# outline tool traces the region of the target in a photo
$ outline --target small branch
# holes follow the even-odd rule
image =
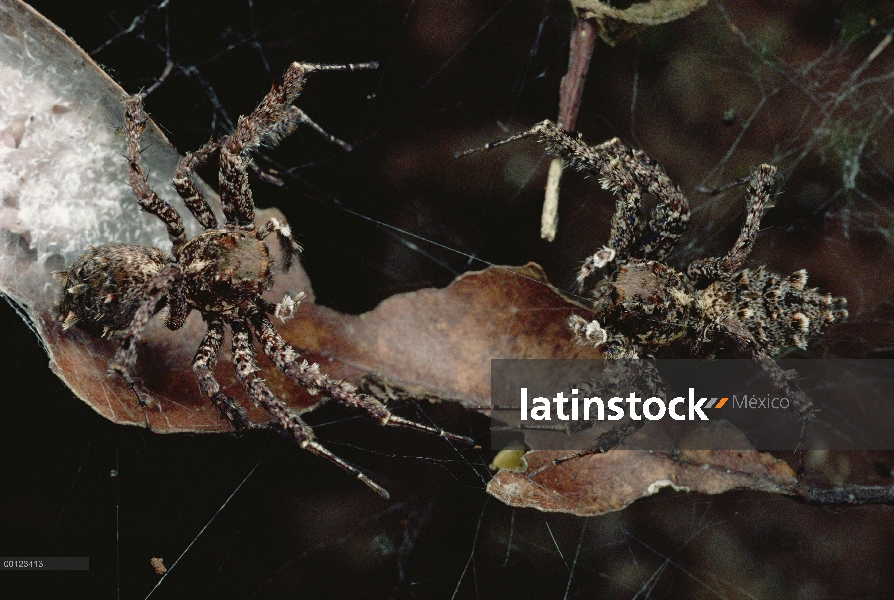
[[[574,131],[581,103],[586,78],[594,49],[596,38],[596,22],[591,19],[579,18],[571,37],[568,69],[560,84],[560,95],[558,127],[570,131]],[[557,232],[559,191],[563,162],[557,158],[551,162],[541,220],[541,238],[553,241]]]
[[[861,505],[866,504],[894,504],[894,486],[848,486],[837,488],[825,489],[802,485],[793,490],[798,495],[804,498],[807,502],[826,505],[847,504]]]

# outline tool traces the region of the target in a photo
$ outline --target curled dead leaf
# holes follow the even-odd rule
[[[566,512],[582,516],[591,516],[621,510],[637,499],[653,494],[666,486],[678,491],[718,494],[735,489],[747,489],[790,494],[797,482],[795,474],[786,462],[756,451],[706,451],[682,450],[677,453],[633,450],[617,450],[607,453],[594,455],[552,466],[552,461],[566,455],[567,451],[534,451],[526,453],[527,471],[522,473],[505,470],[498,472],[486,487],[489,494],[515,507],[530,507],[549,512]]]
[[[608,44],[614,45],[633,36],[645,27],[663,24],[685,17],[708,4],[708,0],[651,0],[644,2],[637,2],[624,9],[614,8],[598,0],[571,0],[572,5],[578,10],[582,19],[593,19],[599,23],[599,36]]]

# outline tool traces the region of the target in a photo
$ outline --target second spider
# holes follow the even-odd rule
[[[606,359],[637,359],[650,356],[705,358],[743,356],[754,359],[802,416],[802,441],[813,403],[791,380],[794,375],[783,371],[773,359],[788,348],[806,349],[809,339],[820,335],[825,327],[847,317],[846,299],[806,287],[807,273],[803,269],[786,276],[775,273],[764,266],[742,269],[755,243],[763,213],[772,205],[776,168],[761,164],[747,181],[749,189],[744,224],[732,249],[724,256],[692,261],[683,274],[666,263],[666,256],[685,231],[690,217],[688,200],[659,165],[642,151],[630,149],[616,138],[592,147],[547,120],[522,133],[458,154],[462,155],[532,136],[545,144],[547,152],[577,169],[599,175],[603,187],[617,196],[608,244],[584,261],[577,279],[582,286],[592,274],[603,273],[591,292],[594,320],[573,315],[568,322],[577,341],[601,347]],[[612,429],[593,449],[567,457],[573,458],[614,448],[645,422],[639,421]],[[649,193],[658,200],[647,222],[644,217],[642,194]]]

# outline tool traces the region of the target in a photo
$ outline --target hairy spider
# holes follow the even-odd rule
[[[773,205],[772,194],[777,169],[769,165],[760,165],[747,181],[749,189],[745,222],[732,249],[725,256],[697,260],[689,264],[684,275],[662,261],[685,230],[690,216],[687,198],[656,162],[643,152],[629,149],[617,138],[592,147],[546,120],[526,131],[463,154],[530,137],[545,144],[547,152],[579,170],[598,173],[603,187],[617,197],[609,242],[583,263],[577,279],[581,286],[594,272],[604,272],[592,291],[594,319],[589,321],[580,316],[571,316],[568,323],[577,341],[602,347],[606,359],[634,359],[662,352],[694,358],[711,358],[721,355],[745,355],[757,361],[780,391],[786,394],[802,418],[802,437],[813,403],[790,381],[792,374],[784,372],[773,358],[788,347],[806,349],[809,338],[819,335],[827,324],[847,317],[846,300],[806,287],[807,273],[803,269],[784,277],[762,266],[752,269],[741,269],[753,246],[764,211]],[[556,461],[562,461],[614,448],[646,421],[635,421],[600,435],[595,448]],[[658,199],[647,224],[643,217],[641,195],[645,191]]]
[[[310,72],[325,70],[354,70],[376,68],[376,63],[333,65],[293,63],[249,116],[240,118],[231,136],[212,140],[180,161],[172,183],[205,231],[187,241],[180,215],[151,189],[141,159],[140,139],[147,120],[140,95],[124,101],[129,181],[142,208],[165,223],[173,247],[172,256],[152,247],[112,244],[89,249],[67,270],[55,274],[64,286],[58,306],[65,330],[75,324],[96,336],[123,330],[123,342],[112,367],[137,390],[130,374],[135,366],[137,343],[148,320],[166,305],[165,325],[172,330],[181,328],[192,309],[202,313],[208,329],[192,363],[199,386],[237,432],[252,425],[244,408],[222,392],[213,374],[226,325],[232,330],[233,355],[237,375],[250,399],[270,413],[272,425],[299,442],[301,446],[337,464],[387,499],[387,491],[316,441],[310,427],[266,386],[258,374],[254,344],[256,337],[264,352],[282,372],[313,394],[321,393],[347,406],[363,409],[383,425],[406,427],[470,444],[471,440],[394,415],[378,401],[361,393],[349,383],[334,381],[304,359],[279,335],[267,313],[285,319],[292,315],[299,301],[288,296],[275,306],[261,296],[271,287],[276,269],[287,270],[301,249],[286,225],[274,218],[256,229],[252,196],[247,177],[251,153],[263,142],[276,143],[303,123],[323,132],[304,112],[292,105]],[[220,151],[220,195],[226,222],[222,228],[189,174]],[[281,266],[274,263],[264,239],[275,233],[283,255]]]

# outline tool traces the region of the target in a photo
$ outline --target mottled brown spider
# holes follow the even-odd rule
[[[685,230],[690,216],[687,198],[656,162],[643,152],[629,149],[617,138],[593,147],[546,120],[526,131],[472,151],[486,149],[531,136],[545,144],[548,155],[561,158],[576,170],[597,173],[603,187],[617,197],[608,244],[584,261],[577,278],[582,287],[587,278],[600,271],[604,274],[592,290],[594,320],[575,315],[569,319],[569,326],[578,342],[602,347],[605,359],[633,359],[655,355],[701,358],[744,355],[755,359],[768,374],[777,388],[789,397],[802,418],[802,437],[813,403],[791,381],[792,374],[782,371],[773,358],[789,347],[806,349],[809,338],[819,335],[826,325],[847,317],[846,300],[806,287],[807,273],[803,269],[784,277],[762,266],[750,270],[742,268],[753,246],[764,211],[772,206],[776,168],[763,164],[749,177],[745,222],[734,246],[726,256],[697,260],[690,263],[684,275],[662,261]],[[614,448],[646,421],[635,421],[605,433],[594,448],[562,459],[558,462]],[[653,195],[658,200],[647,223],[644,218],[641,199],[643,191]]]
[[[323,131],[293,104],[310,72],[326,70],[354,70],[376,68],[376,63],[333,65],[293,63],[251,114],[239,119],[233,134],[221,140],[212,139],[195,153],[187,154],[176,169],[173,184],[205,231],[187,241],[180,215],[151,189],[141,159],[140,139],[147,120],[140,95],[125,100],[125,116],[129,180],[142,209],[159,218],[166,225],[173,247],[171,256],[155,248],[116,244],[91,248],[67,270],[55,274],[63,285],[58,311],[65,329],[76,325],[97,336],[123,330],[123,342],[112,367],[137,389],[131,376],[135,364],[137,344],[149,319],[167,305],[165,324],[171,331],[181,328],[191,310],[199,311],[207,323],[207,331],[192,364],[200,388],[237,431],[252,426],[245,410],[233,399],[223,393],[213,374],[226,325],[232,330],[234,360],[237,374],[250,399],[270,413],[272,425],[299,442],[301,446],[337,464],[387,499],[389,493],[355,467],[333,454],[315,440],[312,429],[265,385],[256,362],[254,343],[256,337],[264,352],[281,371],[313,394],[321,393],[347,406],[363,409],[383,425],[409,428],[469,444],[471,440],[394,415],[380,402],[361,393],[349,383],[334,381],[300,356],[279,334],[267,314],[284,319],[293,315],[299,299],[286,298],[276,305],[264,300],[261,295],[271,287],[276,269],[287,270],[301,249],[287,226],[275,218],[256,229],[253,200],[247,177],[251,154],[263,142],[276,143],[303,123]],[[220,151],[220,195],[226,222],[222,228],[189,174]],[[275,233],[282,250],[282,265],[276,265],[264,240]]]

